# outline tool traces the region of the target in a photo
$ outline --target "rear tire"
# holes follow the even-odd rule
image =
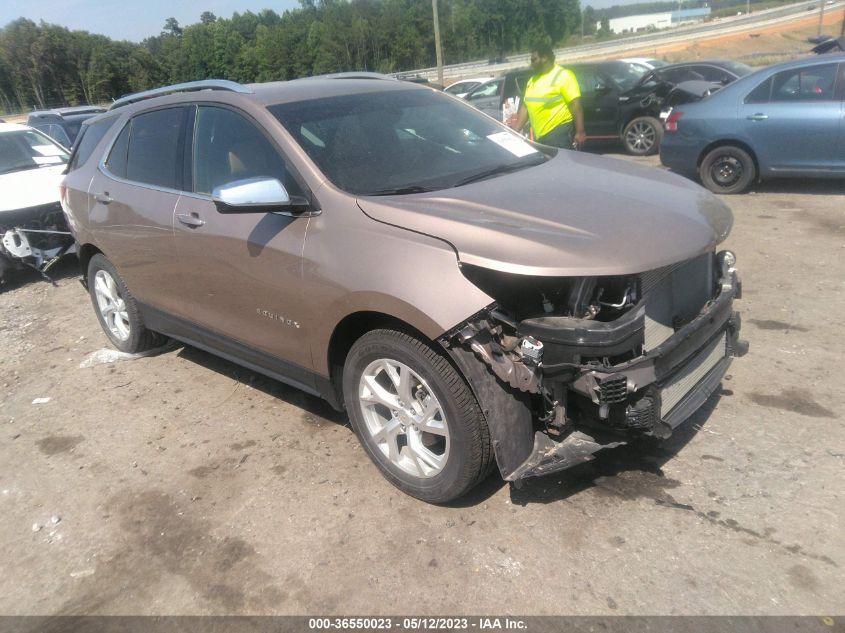
[[[658,119],[648,116],[641,116],[631,120],[625,127],[622,134],[622,142],[627,152],[632,155],[643,156],[655,154],[658,150],[663,137],[663,125]]]
[[[103,254],[95,254],[89,262],[87,276],[89,292],[94,309],[102,328],[114,347],[125,353],[140,353],[162,345],[165,339],[160,335],[147,329],[144,324],[136,301],[127,288],[124,282],[111,262]]]
[[[744,192],[756,180],[757,172],[754,161],[749,153],[739,147],[731,145],[724,145],[714,149],[705,156],[699,168],[699,173],[702,184],[712,192],[722,194],[738,194]]]
[[[494,459],[487,425],[477,401],[464,379],[443,354],[421,339],[403,332],[385,329],[368,332],[354,343],[345,361],[343,377],[344,400],[351,424],[366,452],[382,473],[392,484],[407,494],[429,503],[445,503],[463,495],[488,475]]]

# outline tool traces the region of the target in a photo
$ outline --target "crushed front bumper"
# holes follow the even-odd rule
[[[668,329],[664,340],[647,351],[643,342],[649,340],[646,301],[613,322],[587,322],[561,317],[530,319],[516,324],[515,339],[536,341],[545,349],[541,363],[519,362],[496,346],[496,327],[469,326],[458,333],[464,344],[502,380],[523,397],[543,398],[545,414],[540,422],[535,414],[533,426],[528,432],[491,415],[487,415],[502,476],[510,481],[549,474],[590,460],[600,450],[626,444],[633,436],[667,437],[705,403],[717,389],[733,358],[745,354],[749,346],[740,338],[741,318],[733,309],[733,300],[741,297],[741,283],[734,268],[725,267],[718,281],[718,294],[687,322]],[[477,373],[469,378],[473,387],[478,380]]]
[[[528,458],[505,478],[511,481],[558,471],[589,460],[600,450],[625,444],[631,432],[664,438],[702,406],[718,387],[733,358],[747,353],[748,345],[739,338],[741,323],[740,315],[732,309],[733,300],[741,295],[741,284],[735,271],[731,270],[721,281],[721,292],[698,316],[678,330],[654,350],[630,361],[606,367],[579,366],[577,377],[565,386],[576,397],[567,399],[578,412],[578,425],[559,440],[542,431],[535,432],[534,448]],[[602,341],[610,347],[629,336],[631,331],[619,331]]]

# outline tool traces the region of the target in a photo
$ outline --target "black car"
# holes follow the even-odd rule
[[[662,133],[662,125],[658,119],[659,111],[649,100],[644,106],[628,95],[643,77],[643,66],[622,61],[608,61],[591,63],[565,64],[576,76],[581,90],[586,132],[589,140],[621,140],[630,154],[643,155],[656,152]],[[504,117],[505,105],[522,97],[526,84],[532,73],[529,68],[510,71],[481,85],[464,97],[470,104],[501,121]]]
[[[719,87],[751,72],[751,68],[740,63],[728,61],[684,63],[665,66],[644,73],[641,65],[619,60],[608,61],[562,64],[576,75],[581,91],[588,141],[620,141],[628,153],[634,155],[647,155],[657,153],[663,134],[663,127],[659,118],[661,110],[666,106],[699,99]],[[479,86],[465,97],[469,103],[502,121],[503,106],[509,99],[522,96],[531,69],[520,69],[506,73]],[[689,87],[701,81],[710,85],[709,89],[695,85],[695,91],[675,90],[679,83]]]
[[[27,125],[43,132],[65,147],[70,148],[75,140],[84,121],[107,110],[103,107],[95,106],[78,106],[76,107],[58,108],[49,110],[35,111],[29,114],[27,118]]]
[[[699,80],[726,85],[754,71],[752,68],[744,64],[730,60],[705,60],[677,63],[657,68],[645,74],[639,83],[640,86],[653,86],[659,83],[667,83],[673,85],[688,81]]]

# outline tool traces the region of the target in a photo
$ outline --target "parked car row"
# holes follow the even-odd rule
[[[666,108],[697,99],[751,72],[751,67],[733,61],[705,61],[666,65],[654,60],[631,59],[564,64],[577,77],[581,90],[588,141],[620,141],[627,152],[633,155],[646,155],[657,153],[663,132],[660,114]],[[531,74],[530,69],[521,69],[508,72],[483,82],[463,97],[475,107],[501,120],[503,110],[508,103],[519,99]]]
[[[687,176],[698,177],[709,190],[726,194],[743,192],[759,178],[809,176],[835,178],[845,177],[845,107],[842,100],[845,93],[845,55],[841,53],[780,64],[756,72],[747,65],[728,60],[686,62],[646,69],[636,59],[565,64],[576,76],[580,86],[588,141],[619,141],[630,155],[660,154],[663,164]],[[485,81],[464,96],[468,103],[501,120],[513,111],[532,71],[522,68]]]

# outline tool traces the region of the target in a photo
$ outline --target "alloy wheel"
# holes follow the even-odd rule
[[[652,149],[656,141],[656,132],[653,126],[646,122],[642,121],[638,121],[631,125],[626,134],[626,142],[629,148],[638,152],[646,153]]]
[[[395,360],[386,358],[373,361],[364,370],[359,381],[358,398],[367,430],[377,447],[392,464],[407,473],[420,478],[430,478],[440,473],[447,464],[450,446],[449,426],[442,406],[429,386],[416,372],[406,365]]]
[[[131,332],[128,313],[125,302],[113,277],[106,271],[101,269],[96,272],[94,283],[94,289],[98,307],[103,320],[111,334],[121,341],[127,340]]]

